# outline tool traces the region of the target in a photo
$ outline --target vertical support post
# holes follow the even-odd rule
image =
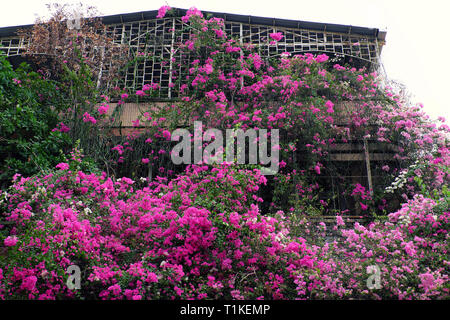
[[[152,180],[152,167],[154,166],[150,165],[149,164],[148,171],[148,182],[151,182]]]
[[[295,193],[295,198],[297,205],[300,201],[300,199],[297,188],[298,180],[297,175],[298,173],[296,169],[296,174],[295,174],[293,179],[294,183]],[[296,150],[297,152],[296,148],[293,152],[293,159],[294,165],[297,165],[297,157]]]
[[[126,37],[125,30],[125,26],[122,22],[121,27],[121,36],[120,41],[121,45],[124,45],[125,43],[125,35]],[[125,71],[124,81],[124,85],[126,88],[128,81],[127,83],[129,69],[128,67]],[[127,54],[128,58],[129,58],[131,54],[131,49],[129,45],[127,48]],[[114,26],[114,35],[118,34],[117,33],[117,26],[118,25]]]
[[[240,23],[240,44],[242,47],[243,43],[243,25],[244,24]],[[240,88],[242,89],[244,85],[244,79],[242,74],[240,77]],[[241,59],[243,59],[243,52],[241,49],[240,54]]]
[[[279,54],[278,45],[278,41],[276,41],[275,44],[276,48],[276,52],[275,55],[277,56]],[[272,32],[275,33],[277,32],[276,28],[274,27]],[[268,54],[270,57],[270,47],[269,50]]]
[[[25,40],[24,37],[20,37],[19,48],[18,54],[19,53],[21,52],[20,48],[21,49],[24,51],[26,51],[28,46],[29,46],[29,43],[25,44]]]
[[[99,89],[101,84],[101,80],[103,73],[104,58],[105,54],[105,47],[102,47],[101,50],[101,60],[100,67],[97,79],[97,86],[96,84],[97,89]]]
[[[336,205],[336,194],[334,182],[334,178],[333,176],[329,177],[331,178],[332,191],[333,199],[333,209],[338,209]],[[339,199],[339,196],[338,197]]]
[[[172,83],[173,61],[174,44],[175,36],[175,18],[173,18],[172,21],[172,31],[171,38],[170,55],[169,74],[168,94],[168,99],[172,98]]]
[[[368,179],[369,191],[372,198],[373,196],[373,192],[372,177],[371,172],[370,159],[368,143],[366,138],[364,138],[364,148],[366,167]]]

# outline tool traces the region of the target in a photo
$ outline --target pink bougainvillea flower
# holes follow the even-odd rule
[[[419,279],[420,277],[421,282],[418,286],[422,288],[427,292],[431,290],[434,289],[435,285],[435,279],[432,273],[425,273],[423,274],[419,274]]]
[[[280,32],[276,32],[278,33],[272,33],[269,35],[271,39],[272,38],[274,41],[278,41],[282,40],[283,36],[284,37],[282,33]]]
[[[58,169],[61,170],[68,170],[69,168],[69,164],[63,162],[56,165],[57,170]]]
[[[170,140],[171,136],[171,134],[168,130],[164,130],[162,134],[164,138],[167,138],[165,139]]]
[[[325,105],[327,108],[327,112],[329,113],[333,113],[334,111],[333,107],[334,107],[333,101],[332,103],[330,100],[328,100]]]
[[[122,177],[121,181],[123,181],[125,183],[130,185],[134,183],[135,182],[131,179],[126,177]]]
[[[88,113],[86,111],[83,115],[83,121],[86,122],[91,122],[92,124],[96,124],[96,122],[97,122],[95,118]]]
[[[52,132],[57,131],[63,132],[63,133],[71,131],[69,130],[71,129],[62,122],[60,122],[53,130],[52,128]]]
[[[320,166],[318,165],[317,164],[314,168],[315,172],[318,174],[322,173],[321,172]]]
[[[166,14],[171,8],[171,7],[166,5],[164,6],[163,6],[159,8],[157,18],[164,18]]]
[[[103,106],[99,106],[97,110],[98,110],[99,114],[103,115],[107,113],[109,109],[109,105],[101,105]]]
[[[7,247],[11,247],[16,245],[18,240],[16,236],[9,236],[4,239],[4,245]]]
[[[320,63],[327,61],[329,59],[328,55],[324,54],[321,54],[317,56],[315,60]]]
[[[192,7],[187,11],[186,15],[181,18],[184,23],[188,22],[191,17],[194,16],[203,17],[203,13],[202,15],[201,11],[194,7]]]
[[[213,68],[211,64],[205,64],[203,68],[204,72],[207,74],[211,74],[213,72]]]
[[[345,224],[345,223],[342,217],[343,216],[337,215],[336,218],[336,222],[338,226],[346,225]]]
[[[35,276],[29,276],[25,278],[24,278],[22,282],[21,288],[24,289],[28,290],[28,291],[32,292],[34,291],[36,287],[37,277]]]
[[[114,150],[118,152],[120,156],[121,155],[122,155],[124,151],[124,150],[123,146],[119,144],[120,145],[118,145],[110,149],[113,150]]]
[[[220,38],[222,38],[224,35],[224,31],[221,29],[214,29],[215,32],[217,37]]]

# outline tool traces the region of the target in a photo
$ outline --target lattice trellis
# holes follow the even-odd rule
[[[128,69],[124,77],[124,83],[127,88],[134,89],[140,89],[144,84],[155,83],[159,84],[160,88],[160,93],[159,97],[166,97],[170,98],[174,97],[173,93],[173,89],[175,81],[180,74],[186,74],[189,65],[189,61],[188,57],[181,57],[176,47],[176,43],[189,38],[189,34],[181,34],[181,36],[176,36],[182,28],[182,23],[180,19],[172,18],[167,19],[157,19],[109,25],[108,30],[109,36],[118,44],[129,44],[129,55],[136,56],[136,55],[144,57],[148,55],[154,59],[143,59],[132,66]]]
[[[377,63],[379,55],[379,45],[376,38],[369,38],[356,35],[311,31],[313,30],[298,29],[247,24],[243,23],[227,22],[225,28],[227,34],[240,39],[244,43],[252,43],[260,47],[264,47],[268,38],[270,33],[283,32],[284,38],[275,45],[265,48],[265,52],[260,52],[265,56],[273,56],[278,55],[284,52],[296,53],[317,52],[328,52],[334,54],[342,54],[363,60],[373,63]]]
[[[177,44],[184,40],[189,39],[189,31],[184,31],[183,23],[179,17],[169,17],[162,19],[139,19],[135,21],[107,24],[108,35],[115,43],[129,45],[129,56],[135,56],[136,54],[149,55],[154,59],[141,59],[129,68],[124,75],[122,86],[135,90],[142,88],[143,84],[156,83],[160,86],[158,98],[176,98],[181,82],[176,80],[186,75],[190,64],[190,57],[181,55],[177,48]],[[287,52],[294,54],[315,53],[327,53],[331,55],[345,58],[358,66],[376,67],[378,62],[381,48],[384,43],[378,41],[377,36],[367,36],[354,33],[341,33],[324,31],[310,30],[303,28],[292,28],[259,24],[230,21],[225,18],[224,28],[227,35],[239,40],[243,44],[251,43],[257,47],[262,57],[272,57]],[[0,51],[9,56],[19,55],[25,50],[26,42],[18,37],[0,38]],[[282,32],[285,37],[274,45],[267,45],[269,33]]]
[[[7,55],[8,56],[12,56],[19,55],[24,52],[24,50],[26,46],[26,42],[23,38],[17,37],[8,37],[4,38],[0,38],[0,54],[2,53]]]

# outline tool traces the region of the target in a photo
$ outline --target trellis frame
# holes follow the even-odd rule
[[[214,12],[203,12],[204,16],[212,16],[224,19],[224,30],[228,36],[235,38],[242,44],[252,44],[257,47],[260,55],[267,58],[280,55],[286,51],[292,54],[317,53],[324,53],[352,60],[355,65],[365,66],[371,69],[377,69],[380,61],[381,50],[385,42],[386,33],[375,29],[352,26],[258,17]],[[189,57],[182,57],[177,49],[177,43],[189,39],[189,32],[183,32],[184,23],[180,20],[187,10],[174,8],[172,15],[161,19],[157,18],[157,10],[102,17],[102,21],[107,27],[107,33],[115,43],[129,46],[128,54],[133,57],[140,52],[149,53],[155,58],[151,60],[145,59],[135,64],[126,71],[122,80],[124,87],[133,90],[138,90],[146,83],[158,83],[160,86],[159,99],[170,99],[175,98],[179,87],[175,87],[176,79],[188,73]],[[16,36],[16,30],[30,26],[0,28],[0,51],[9,56],[19,55],[25,51],[27,40]],[[280,41],[273,45],[268,45],[269,33],[282,32],[284,36]],[[103,72],[107,72],[107,61],[105,65]]]

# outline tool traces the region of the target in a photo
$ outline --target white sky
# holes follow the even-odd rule
[[[387,31],[386,44],[382,52],[382,59],[388,76],[405,84],[414,96],[414,101],[423,103],[425,111],[433,118],[444,116],[449,123],[450,117],[449,87],[450,67],[446,55],[450,53],[450,41],[447,27],[450,4],[449,0],[343,0],[278,0],[270,1],[240,0],[124,0],[80,0],[76,1],[40,0],[20,0],[18,1],[4,1],[0,15],[0,27],[34,23],[35,17],[45,15],[47,11],[45,4],[51,2],[80,2],[96,6],[102,15],[106,15],[158,9],[162,5],[167,4],[173,7],[186,8],[194,6],[201,10],[280,18],[318,22],[333,23],[376,28]]]

